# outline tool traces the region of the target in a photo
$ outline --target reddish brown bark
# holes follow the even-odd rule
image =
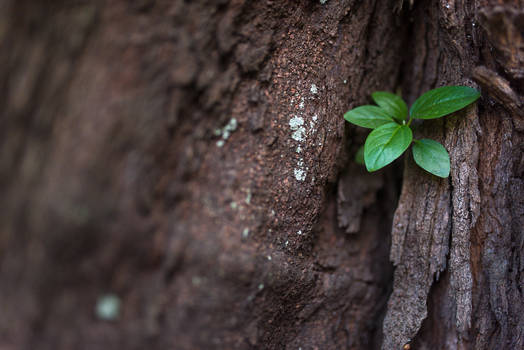
[[[499,7],[482,2],[453,3],[417,0],[412,6],[388,1],[187,1],[56,1],[51,4],[5,0],[0,2],[0,207],[0,347],[8,349],[209,349],[214,348],[399,349],[409,342],[413,349],[490,349],[522,347],[523,198],[522,123],[522,4],[516,2]],[[452,156],[451,178],[439,180],[414,167],[408,155],[402,176],[402,161],[371,175],[350,160],[366,134],[345,124],[341,115],[349,108],[367,102],[373,90],[400,91],[410,102],[423,91],[443,84],[463,84],[482,88],[480,103],[443,120],[425,122],[416,132],[442,141]],[[117,321],[102,321],[94,312],[98,297],[109,292],[119,295],[123,307]],[[393,219],[402,181],[402,195]]]

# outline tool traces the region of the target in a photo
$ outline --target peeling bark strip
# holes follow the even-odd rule
[[[458,332],[461,338],[471,326],[473,277],[471,272],[470,241],[470,233],[474,226],[480,213],[480,195],[478,185],[478,176],[476,168],[478,161],[478,135],[481,131],[475,107],[470,107],[461,120],[450,119],[446,125],[446,130],[454,130],[448,134],[445,143],[448,148],[453,150],[450,154],[451,166],[453,170],[451,174],[452,190],[451,196],[452,200],[452,215],[451,248],[449,260],[451,294],[456,303],[455,319]]]
[[[396,349],[413,340],[427,314],[426,302],[429,291],[434,279],[445,269],[448,251],[451,213],[450,208],[449,184],[446,179],[427,181],[428,176],[421,169],[414,167],[408,167],[404,176],[405,180],[403,186],[402,193],[393,223],[392,237],[391,258],[396,267],[392,294],[389,299],[387,313],[384,322],[384,336],[383,349]],[[417,193],[419,189],[423,191],[423,195]]]

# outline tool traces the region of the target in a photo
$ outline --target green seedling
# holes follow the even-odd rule
[[[479,92],[473,88],[462,86],[444,86],[425,93],[416,100],[409,110],[402,98],[389,92],[374,92],[371,97],[378,106],[370,105],[359,106],[345,113],[343,118],[351,123],[361,127],[373,129],[366,139],[365,144],[357,153],[356,161],[364,164],[369,172],[376,171],[389,164],[402,155],[409,146],[413,144],[412,152],[415,161],[420,167],[434,175],[444,178],[448,177],[450,172],[450,160],[448,152],[440,143],[429,139],[413,140],[411,125],[412,119],[436,119],[457,111],[476,101],[480,96]]]

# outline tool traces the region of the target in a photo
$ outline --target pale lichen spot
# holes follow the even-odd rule
[[[296,130],[300,128],[303,124],[304,126],[304,119],[301,117],[294,116],[289,122],[289,125],[292,130]]]
[[[108,294],[100,296],[97,302],[95,311],[98,318],[107,321],[112,321],[116,320],[119,316],[120,312],[120,303],[121,305],[120,299],[117,295],[113,294]]]
[[[299,104],[299,107],[300,109],[304,109],[305,105],[304,100],[304,98],[301,98],[301,100]]]
[[[202,278],[198,276],[193,276],[191,281],[194,286],[198,286],[202,284]]]
[[[268,254],[267,258],[270,262],[272,259],[273,258],[269,255]]]
[[[302,235],[302,230],[300,230],[296,233],[299,235]]]
[[[251,203],[252,195],[251,191],[252,190],[248,189],[247,194],[245,199],[245,203],[249,205]]]
[[[318,89],[316,85],[317,84],[312,84],[310,90],[310,91],[312,94],[316,94],[318,93]]]
[[[230,204],[231,209],[236,210],[238,208],[238,204],[234,201],[233,200]]]
[[[223,129],[216,129],[215,128],[214,133],[217,137],[221,135],[222,139],[217,141],[216,144],[219,147],[223,147],[225,143],[225,139],[226,140],[230,137],[231,133],[237,129],[238,125],[236,118],[231,118],[229,122],[225,125]]]
[[[306,130],[304,127],[300,127],[292,133],[292,138],[297,141],[300,142],[304,141],[305,140],[304,135],[305,137]]]
[[[262,283],[258,285],[258,290],[260,290],[264,289],[264,283],[263,285]]]
[[[296,152],[297,153],[301,153],[302,150],[300,144],[298,147],[297,145]]]
[[[320,0],[320,4],[326,4],[327,2],[327,0]]]
[[[222,134],[222,138],[225,140],[227,140],[232,132],[236,130],[238,126],[238,122],[237,122],[236,118],[231,118],[231,119],[228,123],[224,128]]]
[[[294,171],[294,175],[297,181],[304,181],[306,177],[306,173],[303,169],[295,168]]]
[[[242,231],[242,236],[243,238],[247,238],[249,235],[249,230],[250,232],[249,228],[244,228],[243,233]]]

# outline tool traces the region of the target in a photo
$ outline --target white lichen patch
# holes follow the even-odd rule
[[[245,199],[245,203],[249,205],[250,203],[251,205],[252,194],[250,189],[248,189],[247,194]]]
[[[302,142],[305,140],[305,136],[306,130],[304,126],[304,119],[301,117],[295,116],[289,121],[289,125],[291,129],[292,130],[293,130],[292,136],[291,136],[295,141]]]
[[[301,117],[294,116],[289,122],[289,125],[292,130],[296,130],[300,128],[303,124],[304,126],[304,119]]]
[[[222,139],[217,141],[216,144],[219,147],[223,147],[225,143],[226,140],[230,137],[231,133],[235,131],[236,130],[238,126],[238,122],[235,118],[231,118],[229,122],[221,129],[215,129],[213,133],[217,136],[221,136]]]
[[[244,228],[244,229],[242,233],[242,238],[248,238],[249,234],[249,230],[250,232],[249,228]]]
[[[302,230],[300,230],[296,233],[299,235],[302,235]]]
[[[294,169],[294,175],[297,181],[304,181],[306,177],[306,172],[307,168],[304,169],[304,163],[303,158],[300,158],[297,163],[297,168]]]
[[[309,98],[301,97],[298,103],[298,109],[295,109],[296,113],[289,121],[289,125],[291,130],[291,138],[298,143],[294,145],[295,149],[295,153],[301,155],[305,149],[305,143],[308,137],[316,133],[316,124],[318,120],[318,116],[316,113],[310,118],[305,119],[306,101],[314,99],[314,96]],[[304,166],[303,158],[301,158],[297,161],[296,166],[293,170],[293,174],[296,180],[301,182],[306,180],[308,168]],[[316,84],[312,83],[309,90],[311,94],[316,95],[319,93],[319,89]],[[300,93],[296,92],[294,96],[300,96]],[[294,97],[291,102],[292,102],[292,107],[295,100]],[[301,94],[304,96],[308,94]]]
[[[318,116],[315,114],[312,118],[312,120],[310,122],[310,130],[313,131],[314,131],[314,128],[316,123],[318,119]]]
[[[292,138],[297,141],[300,142],[306,141],[305,140],[306,129],[304,127],[300,127],[292,133]]]
[[[120,299],[117,295],[113,294],[106,294],[108,295],[103,295],[98,298],[95,310],[97,317],[100,319],[108,321],[112,321],[116,320],[119,316],[121,303]]]
[[[228,123],[223,129],[222,138],[225,140],[227,140],[232,132],[236,130],[238,126],[238,122],[237,122],[236,118],[231,118],[231,119]]]
[[[295,168],[294,171],[294,175],[297,181],[304,181],[306,177],[306,171],[300,168]]]

